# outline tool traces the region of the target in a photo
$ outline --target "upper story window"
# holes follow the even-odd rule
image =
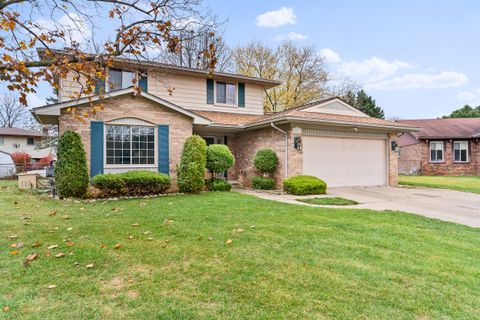
[[[28,137],[27,140],[27,145],[31,146],[35,145],[35,139],[32,137]]]
[[[106,125],[106,165],[155,165],[155,128],[146,126],[111,125]]]
[[[136,77],[136,72],[129,71],[125,70],[115,69],[109,69],[108,84],[109,82],[109,91],[119,90],[120,89],[124,89],[133,86],[132,80]]]
[[[0,145],[4,145],[4,136],[0,136]]]
[[[444,151],[444,146],[443,141],[431,141],[430,144],[430,162],[443,162],[444,160],[444,155],[443,157]]]
[[[232,83],[220,82],[216,82],[216,103],[222,104],[235,105],[236,105],[236,85]]]
[[[455,141],[454,144],[454,162],[468,162],[469,157],[468,150],[468,142],[466,141]]]

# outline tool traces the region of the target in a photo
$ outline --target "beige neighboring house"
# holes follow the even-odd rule
[[[0,151],[10,154],[17,152],[23,152],[29,154],[33,160],[38,160],[48,155],[52,152],[50,148],[39,149],[38,144],[47,137],[45,134],[18,128],[2,127],[0,129]]]
[[[192,134],[202,135],[208,144],[227,144],[236,158],[236,165],[228,173],[228,178],[249,186],[254,175],[253,159],[258,149],[271,147],[277,154],[280,162],[275,176],[278,187],[286,177],[304,174],[313,175],[325,180],[329,186],[348,186],[397,185],[398,168],[396,140],[399,133],[415,130],[412,126],[369,117],[337,97],[328,98],[283,112],[266,114],[263,109],[264,91],[281,84],[276,81],[219,72],[213,72],[149,62],[140,62],[136,60],[117,59],[109,72],[107,82],[97,89],[106,91],[101,100],[98,95],[70,100],[71,95],[81,87],[73,78],[73,74],[59,82],[59,103],[36,108],[32,112],[40,123],[58,125],[60,134],[68,130],[74,130],[80,134],[85,147],[91,176],[101,173],[111,173],[142,169],[152,170],[167,173],[175,180],[184,140]],[[104,108],[84,122],[77,120],[71,110],[82,114],[91,110],[92,105],[102,103]],[[138,82],[141,92],[132,89],[132,77]]]

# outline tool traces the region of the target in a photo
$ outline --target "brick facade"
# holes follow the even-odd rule
[[[457,140],[450,139],[445,140],[433,140],[436,141],[443,141],[444,145],[444,161],[440,163],[434,163],[430,162],[430,144],[428,140],[419,140],[418,143],[402,147],[400,153],[399,165],[401,169],[399,173],[406,174],[411,174],[415,173],[432,176],[437,175],[453,176],[472,175],[480,175],[480,144],[477,139],[459,139],[459,141],[468,141],[469,145],[469,162],[465,163],[458,163],[454,161],[453,143]],[[418,172],[415,172],[414,168],[418,168],[419,168]]]
[[[156,125],[164,124],[169,126],[169,156],[170,176],[172,177],[174,188],[176,185],[176,168],[180,161],[181,153],[185,139],[192,134],[193,120],[186,116],[166,108],[160,106],[151,101],[141,97],[124,96],[109,100],[106,107],[88,120],[98,120],[106,122],[127,117],[140,119]],[[63,109],[59,118],[59,133],[61,134],[67,130],[73,130],[80,134],[86,151],[88,164],[90,168],[90,121],[84,122],[74,118],[73,114]],[[91,106],[77,107],[77,113],[82,113],[91,109]]]
[[[429,141],[421,140],[420,143],[422,158],[422,175],[444,175],[451,176],[472,175],[476,175],[480,174],[478,166],[478,162],[480,158],[479,142],[475,140],[469,140],[469,163],[458,163],[454,162],[453,145],[454,140],[448,140],[443,140],[444,144],[444,162],[440,163],[431,163],[429,157]]]

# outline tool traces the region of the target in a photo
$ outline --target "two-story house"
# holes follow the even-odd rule
[[[10,154],[18,152],[26,153],[30,155],[33,161],[35,161],[47,156],[51,153],[51,148],[38,148],[39,143],[46,138],[45,134],[18,128],[2,127],[0,129],[0,151]]]
[[[151,62],[140,62],[135,60],[117,59],[108,76],[102,97],[97,96],[68,100],[72,93],[80,90],[78,83],[71,77],[60,80],[59,103],[33,109],[35,117],[43,124],[58,124],[60,134],[69,129],[80,133],[87,155],[91,176],[101,173],[111,173],[139,169],[157,170],[171,175],[174,182],[185,139],[192,134],[201,135],[209,143],[220,143],[228,145],[236,158],[236,165],[228,173],[229,178],[249,186],[254,173],[253,159],[257,150],[261,148],[271,148],[277,153],[280,164],[275,176],[279,186],[285,177],[303,174],[313,175],[324,179],[329,186],[370,185],[395,185],[397,181],[397,156],[395,141],[398,133],[415,129],[410,126],[369,117],[338,98],[327,98],[320,101],[274,114],[265,114],[263,107],[265,90],[280,84],[276,81],[219,72],[210,73],[206,71]],[[78,112],[82,113],[91,109],[90,103],[103,105],[103,109],[83,122],[76,119],[69,109],[74,106]],[[132,88],[132,78],[136,78],[141,89],[140,94]]]

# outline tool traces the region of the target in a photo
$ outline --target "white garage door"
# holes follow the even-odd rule
[[[311,136],[303,136],[303,166],[304,174],[316,176],[324,180],[329,187],[340,186],[361,186],[386,185],[386,159],[385,140],[375,139],[338,138]]]

